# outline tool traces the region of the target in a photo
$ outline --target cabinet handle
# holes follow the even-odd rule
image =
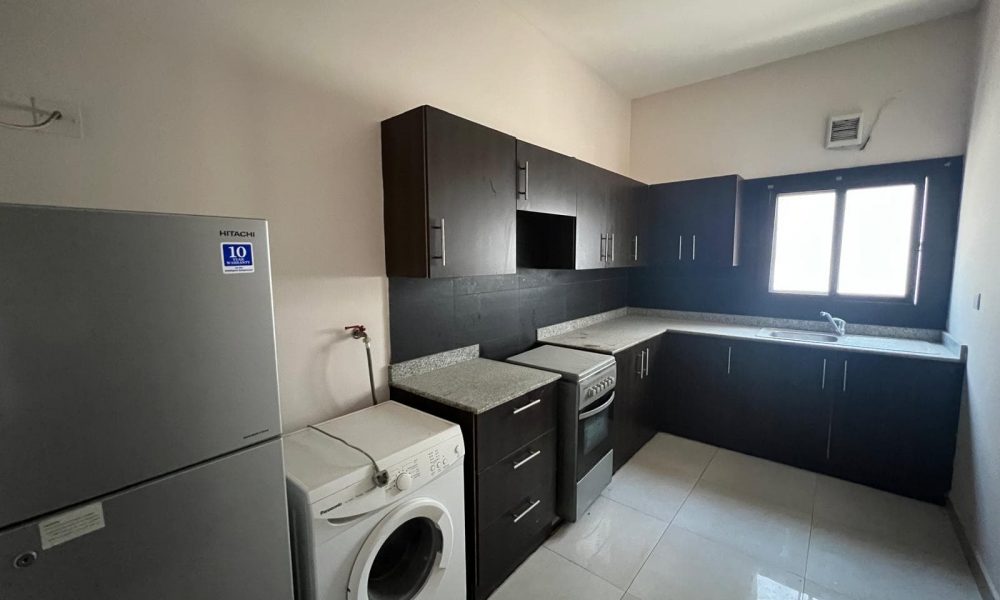
[[[848,382],[848,360],[844,360],[843,380],[842,387],[842,391],[846,393]]]
[[[822,365],[822,371],[821,390],[825,390],[825,384],[827,368],[827,359],[824,357]]]
[[[692,245],[691,260],[694,261],[696,260],[696,235],[692,235]]]
[[[541,450],[535,450],[526,457],[518,461],[513,464],[513,471],[518,469],[525,464],[529,462],[541,454]]]
[[[727,375],[731,374],[731,366],[732,350],[732,346],[728,346],[727,367]]]
[[[601,235],[600,260],[603,264],[607,262],[607,252],[606,248],[607,240],[607,234],[603,233]]]
[[[678,261],[682,261],[683,240],[683,236],[679,236],[678,241]]]
[[[514,410],[512,414],[517,414],[541,403],[542,399],[539,398],[521,407]]]
[[[645,351],[645,376],[649,377],[649,370],[651,350],[648,347]]]
[[[516,523],[519,521],[533,510],[540,504],[540,500],[535,500],[522,512],[519,514],[513,516],[513,522]]]
[[[644,369],[644,355],[645,351],[643,350],[635,357],[638,361],[638,367],[636,373],[641,379],[643,377]]]
[[[638,260],[638,254],[639,236],[635,234],[633,244],[632,261],[637,262]]]
[[[609,245],[608,256],[609,254],[608,263],[614,262],[614,240],[615,234],[613,233],[608,234]]]
[[[522,196],[526,199],[528,198],[528,185],[529,163],[528,161],[524,161],[523,165],[519,164],[518,166],[519,178],[523,180],[523,187],[518,186],[517,195]]]
[[[444,217],[440,219],[431,219],[430,228],[432,231],[437,230],[439,239],[440,249],[439,254],[430,256],[431,260],[441,260],[441,266],[446,266],[446,248],[445,225]]]

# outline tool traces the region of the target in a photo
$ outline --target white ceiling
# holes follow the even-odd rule
[[[974,8],[979,0],[501,0],[632,99],[886,32]]]

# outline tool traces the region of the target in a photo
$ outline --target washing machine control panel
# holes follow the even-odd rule
[[[447,469],[464,456],[465,452],[464,445],[461,438],[455,438],[438,444],[416,456],[388,468],[389,478],[389,485],[387,489],[387,496],[393,497],[417,488]]]
[[[463,458],[466,453],[462,436],[455,436],[405,460],[392,465],[379,465],[389,473],[389,484],[384,487],[377,487],[370,477],[356,483],[312,505],[313,518],[328,520],[344,519],[378,509],[403,495],[418,489]]]

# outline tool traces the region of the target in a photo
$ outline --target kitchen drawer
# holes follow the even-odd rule
[[[488,411],[479,416],[477,427],[477,444],[478,470],[481,472],[496,464],[502,459],[548,431],[556,427],[557,412],[556,399],[556,384],[552,383]]]
[[[514,511],[524,499],[524,491],[541,488],[556,478],[556,430],[552,429],[539,438],[528,443],[478,475],[478,495],[479,501],[478,526],[481,531],[502,515]]]
[[[478,542],[478,574],[477,597],[484,598],[489,594],[548,537],[550,527],[555,518],[555,503],[556,493],[554,479],[530,494],[525,494],[515,509],[504,514],[481,533]],[[535,501],[540,502],[532,510],[515,523],[514,516],[528,508]]]

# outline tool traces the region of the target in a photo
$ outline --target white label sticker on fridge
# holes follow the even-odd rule
[[[62,513],[40,522],[39,527],[42,549],[45,550],[99,530],[105,527],[102,503],[95,503]]]

